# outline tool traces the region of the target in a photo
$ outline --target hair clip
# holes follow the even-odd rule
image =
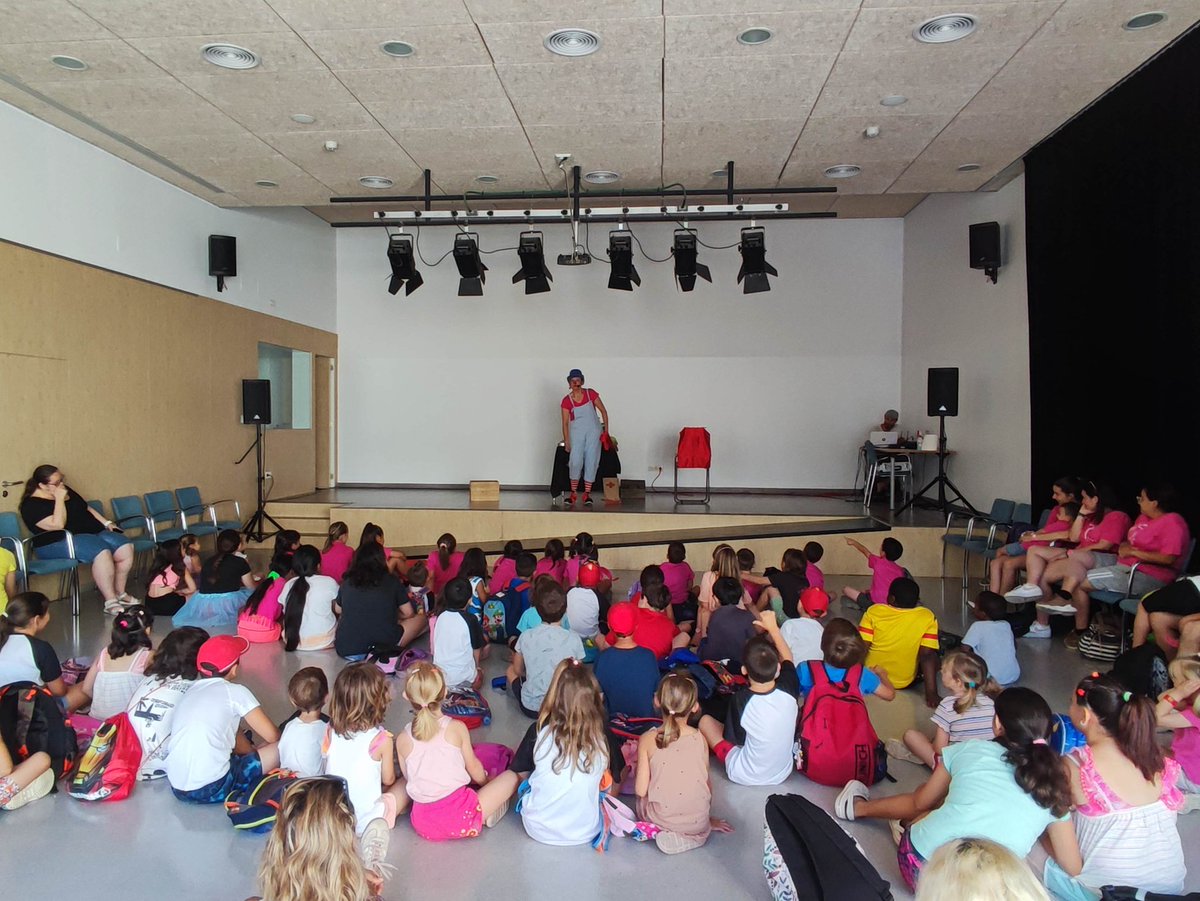
[[[1088,678],[1095,680],[1100,678],[1100,673],[1095,671],[1093,672],[1092,672]]]
[[[1048,746],[1048,741],[1044,738],[1037,738],[1032,741],[1032,744],[1035,745]]]
[[[968,680],[965,683],[969,689],[976,689],[976,682]]]
[[[1129,691],[1125,691],[1122,695],[1123,701],[1127,703],[1131,700],[1133,694]]]
[[[1076,688],[1076,694],[1081,698],[1086,697],[1086,690],[1082,688]]]

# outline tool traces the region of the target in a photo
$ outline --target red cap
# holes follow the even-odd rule
[[[630,636],[634,633],[637,617],[637,610],[633,604],[628,602],[623,602],[615,605],[609,609],[607,618],[609,629],[618,636]]]
[[[235,635],[219,635],[208,639],[200,646],[197,656],[197,669],[203,678],[221,675],[231,669],[249,648],[250,644],[245,638]]]
[[[578,578],[578,584],[583,587],[590,588],[594,588],[599,584],[601,576],[601,570],[598,564],[592,561],[588,561],[580,567]]]
[[[804,610],[809,616],[819,618],[827,612],[829,605],[828,595],[823,589],[815,587],[808,587],[800,593],[800,602]]]

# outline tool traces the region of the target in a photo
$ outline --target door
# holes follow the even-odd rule
[[[316,355],[314,369],[314,432],[316,444],[315,485],[317,489],[330,488],[336,486],[336,367],[334,358]]]

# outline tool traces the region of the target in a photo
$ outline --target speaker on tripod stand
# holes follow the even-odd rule
[[[264,426],[269,425],[272,420],[270,389],[270,381],[265,379],[245,379],[242,383],[242,423],[255,425],[256,439],[237,462],[241,463],[252,451],[256,452],[257,484],[257,501],[256,508],[243,527],[243,533],[247,539],[262,543],[266,535],[264,528],[267,521],[275,526],[276,530],[282,530],[282,526],[265,511],[266,494],[264,488],[266,479],[265,464]]]
[[[910,500],[895,512],[900,513],[923,497],[936,486],[938,491],[936,505],[943,514],[948,513],[952,506],[947,496],[948,490],[956,500],[973,513],[978,512],[966,499],[945,473],[947,453],[945,423],[946,417],[957,417],[959,404],[959,369],[955,367],[928,368],[927,385],[927,415],[937,417],[939,424],[937,456],[938,460],[938,475],[913,496]],[[927,503],[933,498],[926,498]]]

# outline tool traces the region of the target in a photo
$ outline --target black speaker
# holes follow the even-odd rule
[[[955,367],[928,368],[927,416],[957,416],[958,406],[959,369]]]
[[[263,379],[243,379],[242,384],[242,395],[243,407],[242,420],[243,424],[260,424],[264,425],[272,423],[270,388],[270,381]]]
[[[998,222],[973,223],[969,227],[969,243],[970,265],[972,269],[986,270],[999,268],[1001,264],[1000,229]]]
[[[235,277],[237,273],[236,246],[236,238],[232,236],[220,235],[209,235],[209,275],[217,277],[218,281],[217,287],[219,292],[224,290],[224,278],[229,277]]]

